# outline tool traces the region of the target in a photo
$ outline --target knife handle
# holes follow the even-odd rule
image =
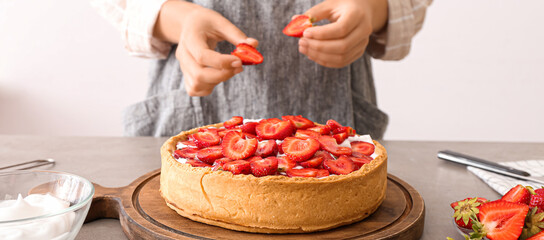
[[[458,163],[484,169],[490,170],[492,171],[496,169],[527,177],[531,175],[524,171],[513,168],[482,159],[467,155],[455,152],[448,150],[438,151],[437,157],[442,159],[447,160]]]

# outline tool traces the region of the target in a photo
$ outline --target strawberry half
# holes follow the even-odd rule
[[[312,27],[313,23],[313,21],[309,16],[303,15],[299,15],[289,22],[287,26],[283,29],[283,33],[288,36],[295,37],[302,37],[303,35],[304,30],[310,27]]]
[[[304,139],[300,139],[293,137],[286,137],[282,144],[283,151],[289,159],[298,162],[304,161],[308,159],[314,155],[319,148],[320,145],[318,141],[312,138]]]
[[[525,240],[544,240],[544,231],[542,231],[538,233],[539,234],[534,235],[531,237]]]
[[[216,129],[202,129],[198,132],[196,133],[189,136],[193,139],[193,140],[198,148],[205,148],[211,146],[218,145],[221,140],[220,136],[218,134]]]
[[[235,116],[230,119],[224,122],[223,125],[225,128],[230,129],[242,124],[243,122],[243,117],[239,116]]]
[[[462,200],[451,203],[450,205],[455,211],[453,216],[457,225],[462,228],[472,229],[472,222],[471,217],[475,218],[479,212],[480,205],[488,201],[484,198],[467,198]]]
[[[254,138],[252,139],[243,139],[244,135],[242,133],[234,132],[228,132],[223,139],[222,145],[222,151],[224,156],[234,160],[244,159],[250,157],[256,152],[258,144],[258,140]]]
[[[274,140],[266,140],[258,143],[258,145],[257,149],[255,153],[256,156],[267,157],[272,155],[276,155],[278,150],[277,147],[276,141]]]
[[[525,187],[521,185],[517,185],[508,191],[508,192],[500,199],[508,202],[519,203],[528,204],[531,199],[531,191],[535,192],[534,191],[530,186],[526,187]]]
[[[276,118],[272,118],[270,119],[265,119],[260,121],[256,127],[257,136],[264,140],[271,139],[283,140],[285,138],[292,135],[295,129],[294,125],[289,121],[283,121]]]
[[[348,157],[344,155],[335,160],[325,160],[323,163],[323,167],[329,171],[331,173],[341,175],[345,175],[350,173],[354,171],[356,167],[354,162]]]
[[[336,139],[331,136],[325,135],[321,136],[320,136],[318,140],[322,149],[327,151],[331,153],[336,156],[347,155],[351,155],[352,153],[352,149],[348,147],[342,147],[337,144]]]
[[[196,153],[197,158],[201,161],[209,164],[213,164],[215,160],[223,157],[222,148],[221,146],[213,146],[207,148],[201,149]]]
[[[291,121],[292,124],[298,129],[304,129],[312,127],[316,126],[315,125],[315,123],[305,118],[300,115],[295,116],[289,115],[287,116],[282,116],[282,120],[286,120]]]
[[[278,158],[278,171],[285,171],[293,168],[296,166],[296,162],[294,161],[289,160],[287,157],[282,157]]]
[[[251,172],[254,176],[258,177],[270,175],[275,175],[277,171],[278,167],[278,158],[274,157],[268,157],[264,159],[250,161]]]
[[[259,124],[256,122],[246,122],[248,123],[244,123],[240,128],[244,133],[247,133],[251,134],[256,135],[256,126]]]
[[[183,158],[192,159],[196,158],[197,152],[198,154],[198,149],[196,148],[182,148],[184,149],[179,149],[174,151],[173,156],[176,159]]]
[[[287,176],[292,177],[316,177],[319,171],[317,170],[319,169],[308,168],[304,168],[306,169],[290,169],[286,170],[286,172]]]
[[[250,174],[251,172],[250,162],[249,161],[241,160],[237,160],[225,163],[224,164],[222,168],[223,168],[223,170],[232,172],[234,175],[241,174]]]
[[[478,217],[482,225],[483,223],[482,231],[490,240],[517,240],[521,233],[524,225],[525,219],[529,209],[527,205],[517,203],[513,203],[500,200],[489,202],[484,204],[480,207]]]
[[[260,64],[262,63],[264,58],[263,57],[261,53],[257,51],[254,47],[248,44],[244,43],[239,43],[236,47],[231,54],[232,55],[236,56],[242,60],[242,64],[245,65],[255,65]]]
[[[354,141],[356,142],[351,142],[352,155],[355,157],[367,156],[371,156],[374,152],[375,150],[375,146],[372,144],[367,142],[359,141]]]

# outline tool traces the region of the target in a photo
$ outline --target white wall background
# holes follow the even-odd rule
[[[536,0],[517,1],[479,0],[435,1],[428,12],[424,28],[414,40],[412,52],[406,59],[399,62],[374,61],[379,106],[390,115],[390,124],[385,138],[391,140],[522,141],[544,141],[544,73],[544,35],[543,20],[544,1]],[[122,136],[121,113],[125,106],[144,98],[147,85],[147,61],[127,56],[116,30],[94,12],[87,1],[55,0],[0,0],[0,134]]]

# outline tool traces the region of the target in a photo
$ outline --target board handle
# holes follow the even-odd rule
[[[121,198],[120,196],[124,188],[107,188],[95,183],[93,183],[95,191],[90,208],[85,220],[85,223],[93,221],[97,219],[104,218],[108,218],[119,219],[120,210],[121,204]]]

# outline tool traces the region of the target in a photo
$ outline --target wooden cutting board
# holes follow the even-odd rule
[[[87,217],[86,222],[101,218],[111,218],[120,219],[121,226],[129,239],[271,239],[382,239],[419,239],[423,232],[425,209],[423,199],[415,189],[400,179],[390,174],[388,176],[388,182],[385,200],[375,213],[362,221],[327,231],[301,234],[262,234],[239,232],[230,230],[193,221],[179,215],[167,206],[159,193],[160,168],[142,176],[126,187],[116,188],[105,188],[95,183],[95,194]]]

